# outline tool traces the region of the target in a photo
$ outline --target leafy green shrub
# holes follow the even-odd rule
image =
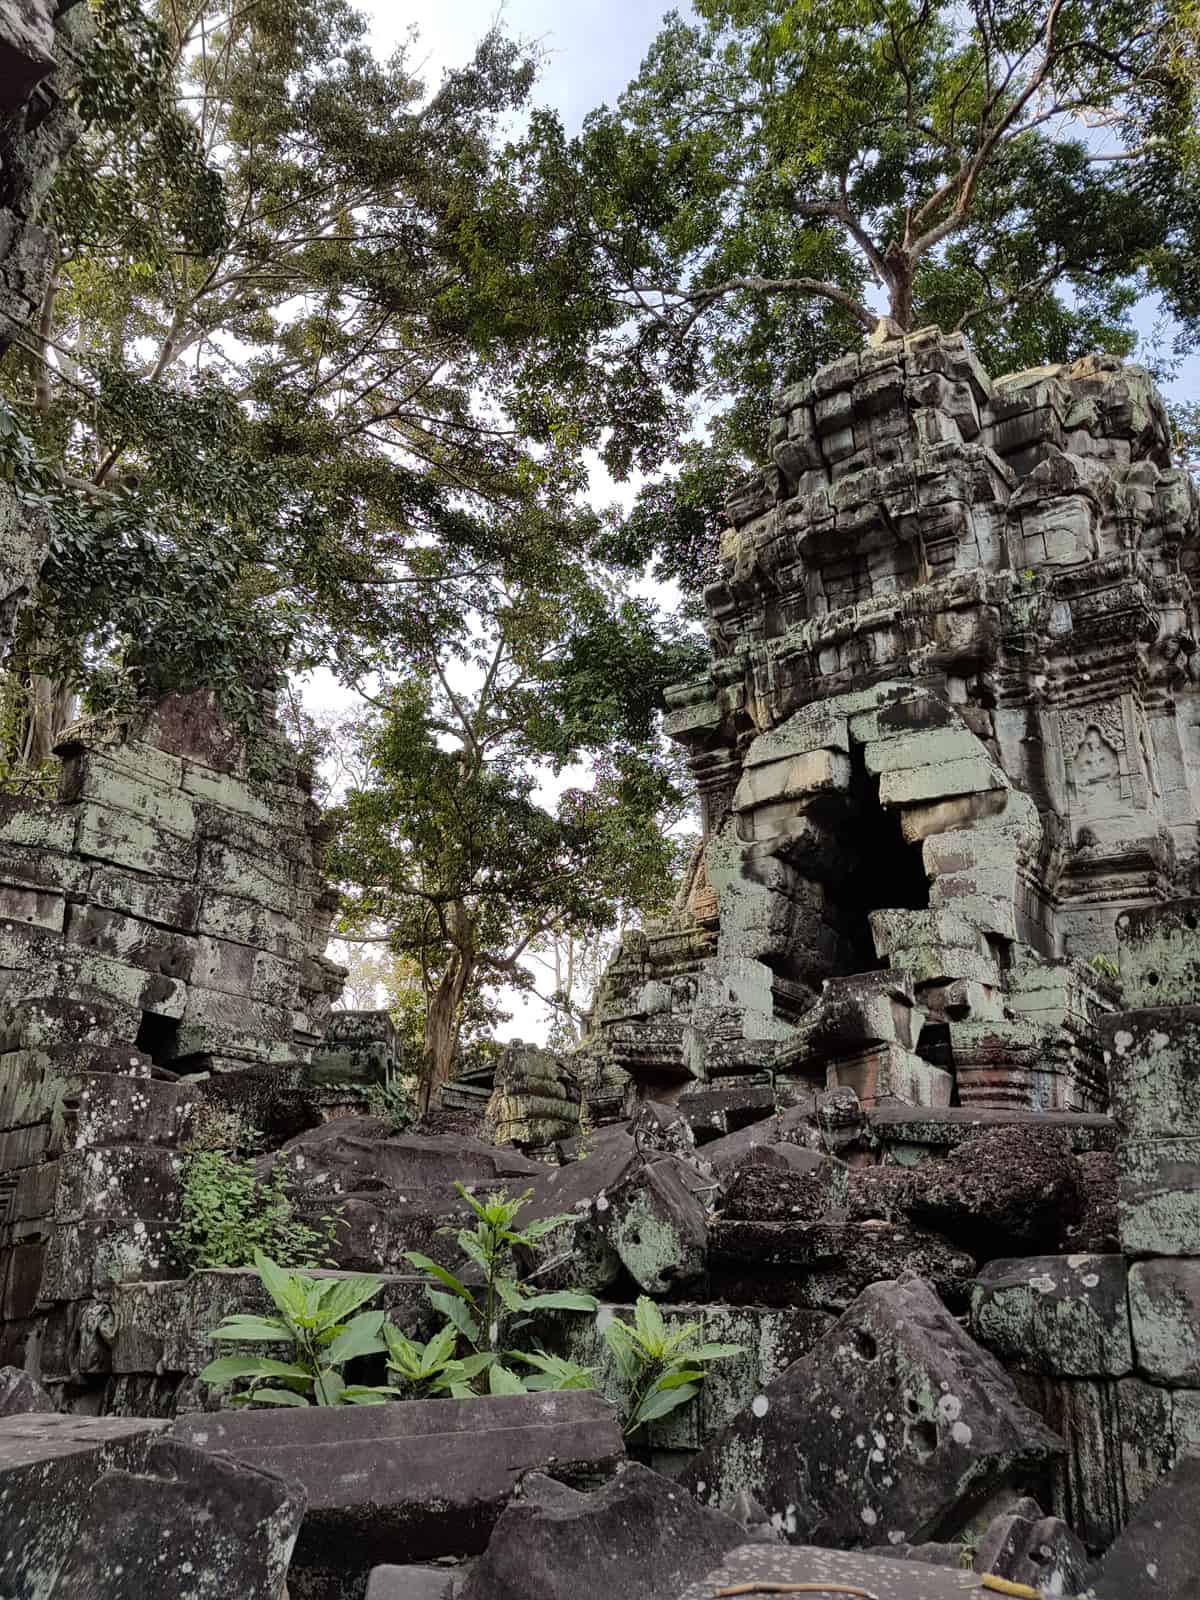
[[[254,1264],[279,1314],[273,1317],[240,1314],[226,1318],[209,1337],[221,1341],[289,1343],[291,1358],[283,1361],[262,1356],[238,1355],[216,1358],[200,1372],[201,1380],[217,1388],[245,1382],[247,1389],[230,1397],[231,1403],[260,1403],[295,1406],[381,1403],[392,1392],[368,1386],[347,1385],[340,1369],[353,1358],[384,1352],[385,1313],[378,1311],[354,1312],[379,1292],[383,1280],[367,1275],[319,1280],[287,1273],[260,1251],[254,1252]]]
[[[559,1373],[566,1387],[585,1387],[589,1371],[572,1363],[561,1363],[561,1374],[552,1359],[537,1351],[547,1365],[526,1354],[501,1350],[502,1323],[507,1334],[517,1332],[531,1312],[540,1308],[592,1312],[599,1304],[592,1295],[572,1290],[536,1293],[520,1282],[515,1275],[514,1252],[517,1247],[531,1247],[544,1235],[572,1219],[564,1214],[534,1221],[521,1228],[516,1225],[531,1192],[512,1199],[504,1193],[479,1201],[461,1183],[454,1186],[475,1214],[476,1226],[456,1231],[456,1241],[468,1260],[481,1270],[483,1282],[473,1288],[422,1253],[406,1252],[406,1258],[431,1280],[426,1291],[431,1304],[444,1315],[471,1348],[473,1354],[455,1363],[445,1376],[451,1394],[463,1396],[475,1392],[471,1386],[485,1375],[491,1393],[507,1393],[556,1386],[544,1381]],[[535,1375],[525,1380],[507,1364],[514,1359],[536,1367]]]
[[[605,1329],[605,1338],[622,1375],[630,1385],[630,1397],[625,1424],[625,1433],[632,1436],[648,1423],[663,1416],[692,1399],[699,1391],[708,1363],[742,1353],[739,1345],[693,1342],[701,1327],[695,1320],[670,1331],[654,1302],[643,1295],[636,1300],[634,1324],[614,1320]]]
[[[255,1265],[259,1252],[287,1268],[329,1262],[337,1217],[328,1217],[319,1225],[310,1224],[297,1215],[281,1171],[260,1182],[251,1160],[236,1157],[221,1149],[193,1150],[185,1156],[181,1221],[172,1239],[180,1261],[188,1269]]]

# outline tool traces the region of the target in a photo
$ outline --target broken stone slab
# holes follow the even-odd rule
[[[1089,1565],[1086,1548],[1061,1518],[1045,1516],[1035,1501],[1023,1499],[1009,1512],[992,1520],[977,1547],[973,1564],[976,1574],[987,1574],[1042,1591],[1049,1595],[1075,1595],[1083,1590]]]
[[[817,1600],[821,1600],[821,1587],[835,1585],[882,1600],[995,1600],[995,1592],[983,1589],[979,1579],[970,1573],[912,1560],[899,1560],[865,1551],[849,1551],[803,1546],[798,1548],[759,1543],[743,1545],[731,1552],[720,1566],[678,1593],[674,1600],[709,1600],[720,1591],[742,1592],[753,1598],[757,1589],[769,1594],[771,1585],[804,1584],[816,1586]]]
[[[532,1475],[500,1517],[484,1555],[475,1563],[461,1594],[461,1600],[560,1600],[568,1594],[575,1600],[656,1600],[673,1595],[714,1566],[746,1537],[741,1525],[718,1510],[702,1507],[676,1483],[633,1461],[608,1483],[589,1493],[580,1493],[540,1474]]]
[[[1087,1594],[1095,1600],[1193,1600],[1200,1591],[1200,1550],[1195,1536],[1200,1515],[1200,1455],[1187,1455],[1151,1492],[1095,1570]]]
[[[942,1161],[922,1161],[915,1169],[906,1211],[913,1220],[969,1247],[978,1258],[1020,1255],[1031,1246],[1054,1246],[1066,1225],[1077,1219],[1084,1205],[1079,1171],[1066,1141],[1057,1130],[1026,1124],[994,1129],[951,1151]]]
[[[992,1261],[981,1270],[971,1295],[971,1325],[974,1336],[1010,1368],[1071,1377],[1121,1377],[1133,1371],[1125,1257],[1118,1255],[1069,1255]]]
[[[11,1366],[0,1367],[0,1417],[37,1413],[56,1412],[54,1400],[31,1375],[21,1369]]]
[[[185,1591],[199,1600],[279,1600],[304,1506],[304,1494],[273,1475],[213,1456],[163,1436],[168,1423],[146,1419],[39,1415],[0,1418],[0,1592],[9,1600],[44,1600],[74,1592],[96,1600],[175,1600]]]
[[[368,1578],[365,1600],[451,1600],[455,1579],[454,1571],[445,1567],[381,1565],[372,1569]]]
[[[815,1221],[839,1203],[849,1173],[840,1162],[836,1164],[818,1152],[799,1146],[779,1144],[756,1147],[738,1163],[728,1180],[721,1208],[721,1218],[756,1221]]]
[[[742,1489],[753,1495],[793,1543],[818,1537],[829,1545],[917,1543],[954,1536],[982,1501],[1038,1472],[1063,1449],[1062,1443],[1018,1398],[1014,1384],[996,1361],[969,1338],[926,1283],[912,1279],[869,1287],[819,1342],[775,1381],[687,1467],[682,1480],[705,1503],[721,1504]]]
[[[625,1454],[616,1412],[592,1390],[451,1400],[415,1400],[377,1406],[213,1413],[177,1419],[172,1431],[184,1441],[267,1470],[305,1488],[309,1502],[289,1576],[290,1600],[351,1600],[364,1592],[368,1570],[376,1565],[409,1563],[482,1551],[521,1474],[547,1469],[569,1482],[586,1483],[606,1478]]]

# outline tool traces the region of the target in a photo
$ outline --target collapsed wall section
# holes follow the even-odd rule
[[[7,1265],[0,1310],[5,1360],[18,1358],[31,1335],[56,1342],[43,1351],[43,1370],[71,1372],[79,1359],[79,1317],[100,1315],[95,1306],[113,1281],[169,1274],[169,1236],[179,1206],[177,1149],[195,1112],[194,1075],[283,1070],[309,1058],[325,1030],[344,972],[323,956],[336,898],[320,874],[322,831],[318,809],[287,745],[277,741],[270,778],[251,778],[245,746],[225,725],[208,693],[170,697],[123,730],[81,723],[60,748],[63,781],[56,802],[8,796],[0,808],[0,1250]]]

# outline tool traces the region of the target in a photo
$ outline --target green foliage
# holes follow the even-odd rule
[[[314,1226],[297,1215],[281,1170],[260,1181],[255,1174],[253,1160],[235,1156],[222,1149],[200,1149],[184,1157],[182,1216],[173,1236],[174,1251],[187,1269],[256,1265],[259,1255],[268,1252],[285,1267],[311,1265],[329,1258],[337,1220],[330,1216],[322,1226]]]
[[[217,1389],[243,1383],[248,1387],[231,1397],[231,1402],[297,1406],[377,1403],[389,1393],[369,1386],[347,1385],[341,1370],[350,1360],[385,1352],[384,1312],[357,1310],[379,1292],[383,1280],[366,1275],[318,1280],[288,1273],[258,1249],[253,1262],[279,1314],[270,1318],[243,1314],[228,1317],[208,1336],[217,1341],[286,1343],[291,1346],[290,1358],[284,1361],[260,1356],[233,1355],[214,1359],[200,1373],[201,1380]]]
[[[694,1342],[701,1324],[690,1322],[669,1330],[655,1302],[644,1296],[637,1298],[633,1325],[615,1320],[606,1325],[605,1338],[622,1375],[631,1388],[625,1427],[626,1435],[632,1435],[648,1424],[691,1400],[699,1391],[709,1363],[741,1353],[740,1345]]]
[[[1116,962],[1108,956],[1102,953],[1098,953],[1089,958],[1088,965],[1096,972],[1103,977],[1110,980],[1117,980],[1120,976],[1119,968]]]
[[[422,1253],[406,1252],[406,1258],[430,1280],[426,1291],[429,1300],[470,1347],[472,1355],[445,1368],[438,1381],[460,1398],[474,1392],[473,1385],[484,1381],[492,1394],[559,1387],[588,1387],[589,1370],[539,1352],[525,1353],[502,1349],[502,1340],[519,1331],[532,1311],[550,1309],[585,1312],[597,1309],[594,1296],[573,1290],[540,1293],[530,1290],[515,1275],[514,1251],[519,1247],[532,1248],[540,1238],[571,1219],[556,1215],[519,1225],[520,1214],[530,1193],[511,1198],[504,1193],[479,1200],[460,1184],[454,1185],[477,1218],[473,1229],[459,1229],[454,1236],[466,1259],[483,1281],[470,1285]],[[534,1367],[533,1376],[523,1378],[511,1369],[513,1361]]]

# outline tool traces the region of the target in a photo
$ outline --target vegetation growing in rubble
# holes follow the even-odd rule
[[[202,1381],[221,1389],[236,1384],[248,1386],[229,1397],[231,1402],[292,1406],[379,1403],[379,1391],[346,1383],[341,1369],[352,1359],[382,1353],[386,1347],[382,1334],[384,1311],[358,1311],[382,1289],[382,1279],[367,1275],[319,1280],[289,1274],[259,1250],[253,1263],[279,1315],[266,1317],[244,1314],[228,1317],[208,1336],[216,1341],[285,1344],[291,1347],[289,1360],[239,1355],[215,1358],[200,1373]]]
[[[261,1181],[256,1175],[253,1160],[220,1148],[189,1151],[184,1158],[181,1220],[173,1234],[172,1245],[182,1265],[188,1269],[252,1266],[263,1252],[287,1268],[330,1263],[337,1220],[334,1215],[317,1225],[298,1216],[281,1168]]]
[[[635,1435],[647,1425],[690,1401],[698,1394],[709,1363],[741,1354],[742,1346],[696,1340],[701,1326],[695,1320],[669,1329],[655,1302],[643,1295],[637,1300],[632,1324],[614,1318],[605,1328],[605,1338],[629,1391],[625,1412],[625,1434]]]
[[[599,1304],[592,1295],[574,1290],[536,1292],[520,1281],[515,1272],[515,1250],[535,1248],[537,1241],[573,1219],[561,1214],[518,1224],[531,1192],[512,1198],[502,1193],[478,1199],[461,1184],[454,1185],[477,1218],[474,1229],[459,1229],[454,1236],[468,1263],[481,1274],[482,1282],[471,1286],[422,1253],[406,1252],[406,1258],[431,1280],[426,1292],[430,1302],[453,1325],[472,1353],[454,1364],[445,1383],[452,1395],[467,1396],[478,1381],[493,1393],[516,1393],[531,1388],[587,1386],[585,1369],[559,1361],[509,1350],[504,1346],[521,1328],[531,1312],[538,1310],[595,1311]],[[528,1378],[513,1370],[512,1361],[535,1367]]]

